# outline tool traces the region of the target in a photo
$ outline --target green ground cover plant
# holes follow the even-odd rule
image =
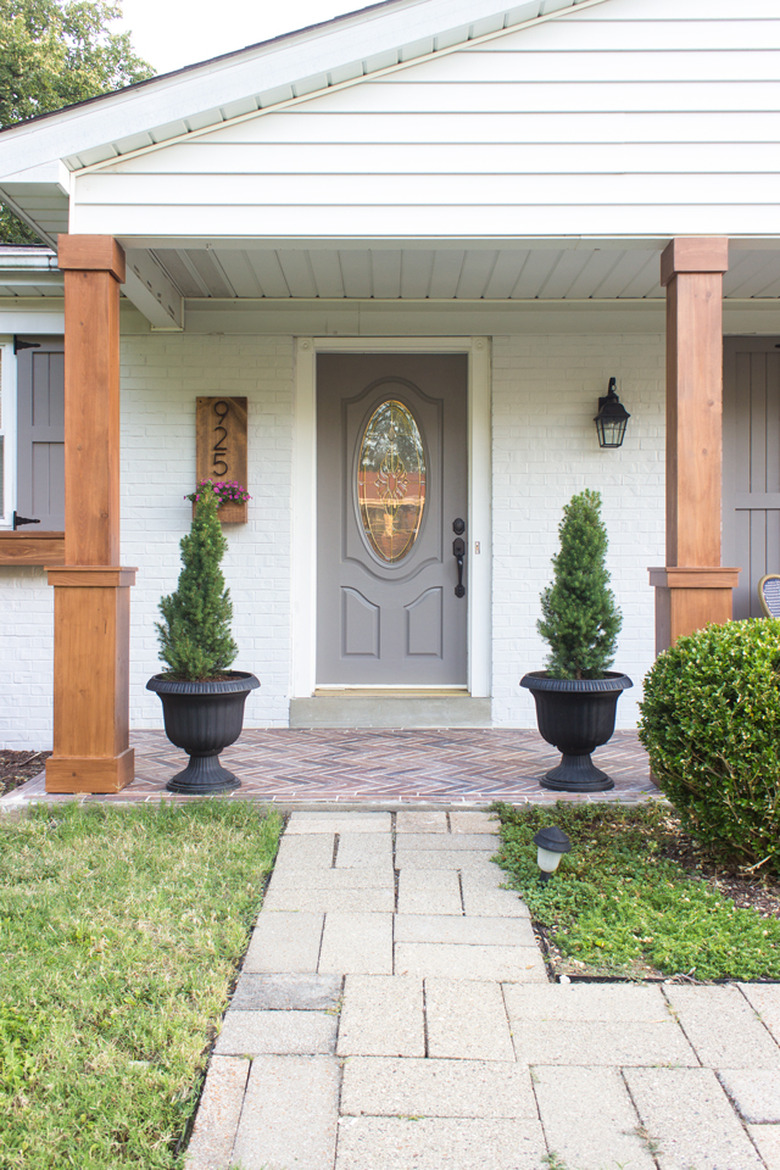
[[[712,869],[681,829],[676,813],[660,801],[631,807],[608,804],[575,805],[560,801],[554,807],[497,805],[502,841],[498,861],[507,872],[509,885],[521,892],[536,925],[550,945],[552,965],[561,973],[615,976],[633,978],[685,976],[699,981],[780,979],[780,891],[777,886]],[[573,849],[563,857],[557,872],[545,886],[540,883],[533,836],[542,826],[556,824],[571,838]]]
[[[44,1170],[55,1166],[94,1170],[132,1166],[152,1170],[182,1165],[181,1147],[199,1095],[208,1049],[225,1007],[277,849],[282,819],[248,802],[210,801],[184,807],[117,809],[104,806],[39,806],[21,819],[0,823],[0,1166]]]

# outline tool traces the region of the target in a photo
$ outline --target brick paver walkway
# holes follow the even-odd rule
[[[295,812],[290,819],[239,982],[215,1048],[188,1155],[187,1170],[492,1170],[776,1170],[780,1165],[780,986],[725,986],[549,984],[522,901],[501,887],[503,873],[489,859],[496,846],[495,823],[483,812],[401,810],[391,812]]]
[[[488,805],[494,801],[552,803],[559,799],[579,801],[602,800],[640,801],[657,792],[649,777],[648,760],[633,731],[617,731],[610,742],[594,754],[594,762],[611,776],[616,786],[610,792],[579,795],[554,793],[540,787],[538,779],[561,759],[534,731],[506,729],[467,729],[399,731],[357,730],[245,730],[239,742],[221,753],[221,762],[241,779],[243,786],[234,793],[233,799],[254,799],[291,808],[336,802],[347,805]],[[186,764],[186,755],[171,745],[162,731],[135,731],[130,738],[136,753],[136,780],[116,796],[81,798],[121,803],[173,797],[163,789],[168,779]],[[0,802],[0,807],[40,799],[63,801],[73,797],[46,797],[42,777]]]

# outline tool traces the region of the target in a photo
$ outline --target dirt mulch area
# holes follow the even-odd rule
[[[13,751],[0,750],[0,796],[4,795],[36,776],[43,770],[45,761],[51,753],[47,752]]]

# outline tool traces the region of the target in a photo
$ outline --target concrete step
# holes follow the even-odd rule
[[[292,728],[375,728],[410,729],[453,728],[491,728],[491,700],[487,698],[475,698],[465,693],[450,694],[446,693],[381,691],[362,692],[341,691],[333,693],[319,693],[310,698],[291,699],[288,725]]]

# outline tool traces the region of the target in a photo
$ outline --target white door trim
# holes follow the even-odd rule
[[[316,459],[316,357],[319,352],[388,353],[467,353],[469,360],[467,421],[469,481],[468,640],[468,688],[472,697],[490,696],[491,646],[491,456],[490,345],[487,337],[459,338],[306,338],[296,339],[293,476],[292,589],[292,698],[305,698],[313,695],[316,682],[316,597],[317,575],[316,538]]]

